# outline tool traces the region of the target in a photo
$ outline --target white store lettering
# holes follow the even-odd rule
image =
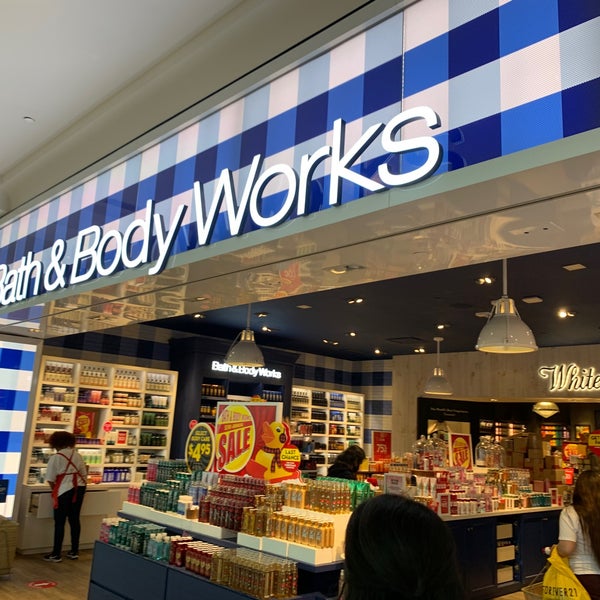
[[[326,160],[330,161],[328,206],[341,204],[344,181],[374,193],[392,187],[404,186],[421,181],[435,172],[442,160],[442,147],[435,138],[428,136],[399,140],[401,127],[422,119],[429,129],[440,127],[440,118],[430,107],[422,106],[401,112],[387,123],[377,123],[369,127],[350,147],[346,148],[346,122],[338,118],[333,124],[331,145],[326,145],[300,157],[298,171],[288,164],[276,164],[262,170],[264,159],[260,153],[254,156],[245,179],[236,191],[233,172],[228,168],[223,169],[215,183],[212,201],[207,208],[203,182],[193,181],[192,196],[198,247],[209,244],[219,216],[223,212],[231,236],[239,235],[247,218],[258,228],[278,226],[294,213],[299,217],[308,215],[311,185],[317,167]],[[50,250],[50,259],[46,261],[35,259],[31,251],[22,257],[18,266],[10,268],[8,264],[0,264],[0,305],[7,306],[40,294],[84,282],[96,277],[106,277],[122,269],[136,268],[156,261],[148,270],[149,275],[160,274],[170,256],[188,207],[180,204],[171,223],[165,223],[162,215],[155,213],[154,201],[148,198],[143,216],[130,222],[123,233],[116,229],[105,230],[99,225],[93,225],[80,231],[74,241],[74,247],[69,253],[65,239],[56,240]],[[391,173],[388,161],[389,155],[398,155],[423,149],[427,156],[421,165],[407,172]],[[376,155],[385,157],[377,169],[378,181],[353,170],[360,157],[378,141],[380,148]],[[271,183],[276,181],[284,190],[278,208],[272,208],[278,200],[271,202],[267,212],[263,207],[263,200]],[[65,261],[70,258],[70,271]],[[134,237],[142,242],[134,245]]]
[[[600,373],[593,367],[583,368],[574,363],[539,367],[538,373],[541,378],[548,380],[548,389],[551,392],[564,391],[572,392],[583,391],[587,392],[600,390]]]

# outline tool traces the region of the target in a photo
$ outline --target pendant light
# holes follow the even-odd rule
[[[240,332],[233,342],[225,358],[225,363],[233,366],[256,367],[262,367],[265,365],[263,356],[261,351],[255,342],[254,333],[250,328],[250,317],[251,305],[248,303],[246,328]]]
[[[521,319],[515,305],[514,300],[508,297],[507,290],[507,272],[506,259],[503,259],[503,290],[501,298],[492,302],[493,307],[487,322],[480,333],[476,346],[477,350],[493,353],[525,353],[534,351],[538,349],[535,339],[531,330]]]
[[[444,339],[441,337],[433,337],[437,344],[437,357],[436,366],[432,374],[427,381],[423,393],[430,395],[452,395],[453,391],[449,382],[446,378],[443,370],[440,366],[440,343]]]
[[[533,405],[532,411],[544,418],[548,418],[554,415],[559,412],[559,408],[554,402],[548,401],[540,401]]]

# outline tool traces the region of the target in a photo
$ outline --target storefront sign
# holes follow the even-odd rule
[[[240,180],[236,190],[233,171],[229,168],[223,168],[215,184],[211,202],[207,202],[203,181],[193,181],[192,203],[194,211],[198,247],[209,245],[219,217],[224,216],[230,237],[239,235],[247,219],[258,229],[276,226],[294,216],[300,217],[309,214],[311,182],[316,169],[326,159],[330,165],[328,206],[340,205],[343,182],[347,182],[371,192],[413,184],[431,176],[440,165],[443,152],[440,144],[433,136],[423,136],[410,139],[399,139],[401,127],[422,119],[430,130],[441,126],[439,115],[431,107],[421,106],[400,112],[387,123],[380,122],[371,126],[346,150],[346,122],[340,118],[333,122],[332,145],[325,145],[301,156],[296,169],[285,163],[276,164],[263,169],[265,158],[260,152],[254,156],[245,180]],[[12,266],[0,263],[0,306],[8,306],[29,298],[101,277],[106,277],[119,271],[154,263],[147,273],[154,276],[162,271],[169,257],[189,206],[180,204],[170,222],[164,223],[162,215],[156,213],[153,199],[147,199],[143,214],[129,224],[123,232],[94,225],[79,231],[71,249],[61,237],[53,243],[48,257],[43,261],[35,258],[31,250]],[[389,166],[389,156],[424,150],[425,157],[421,165],[407,172],[392,173]],[[352,169],[365,152],[372,152],[374,144],[383,161],[377,167],[375,180]],[[283,190],[265,213],[263,207],[268,188],[275,181]]]
[[[574,363],[564,363],[551,366],[541,366],[538,370],[538,374],[540,378],[548,380],[548,392],[554,392],[564,391],[569,392],[580,392],[600,391],[600,373],[593,367],[584,368]]]
[[[218,403],[215,427],[216,453],[213,469],[219,472],[232,473],[260,478],[272,483],[299,477],[299,467],[301,456],[297,447],[290,443],[289,427],[282,420],[282,403],[255,402],[257,403]]]
[[[254,378],[259,377],[263,378],[280,379],[282,378],[282,372],[277,370],[264,367],[253,367],[237,366],[214,360],[211,364],[211,370],[219,372],[240,374],[244,375],[248,375]]]

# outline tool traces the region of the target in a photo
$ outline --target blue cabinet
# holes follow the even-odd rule
[[[546,565],[546,558],[542,549],[558,542],[559,521],[560,511],[554,511],[545,513],[531,514],[523,514],[518,523],[518,554],[523,585],[529,585]]]
[[[507,513],[448,519],[447,524],[453,535],[456,544],[458,563],[462,574],[467,600],[486,600],[514,592],[531,583],[533,579],[544,567],[546,558],[541,549],[558,541],[558,521],[560,513],[559,509],[542,510],[532,511],[525,510]],[[510,534],[498,534],[506,526],[510,526]],[[503,576],[508,569],[508,577]]]

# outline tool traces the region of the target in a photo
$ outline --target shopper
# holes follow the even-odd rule
[[[75,449],[76,437],[68,431],[56,431],[49,437],[49,446],[57,451],[49,458],[46,474],[46,479],[50,486],[54,503],[54,519],[55,523],[53,548],[51,553],[42,557],[48,562],[62,562],[61,554],[66,520],[68,520],[71,534],[71,549],[66,556],[71,559],[78,559],[80,534],[81,530],[80,519],[80,513],[86,489],[87,469],[84,460]]]
[[[558,551],[559,555],[569,558],[570,567],[590,595],[591,600],[600,600],[600,473],[595,470],[589,470],[581,473],[577,479],[573,494],[572,504],[561,511],[559,523],[559,534]]]
[[[389,494],[382,494],[359,504],[352,514],[346,530],[344,580],[341,599],[349,600],[463,600],[464,595],[456,560],[454,540],[448,527],[431,509],[404,496]]]
[[[366,456],[364,450],[359,445],[352,445],[338,455],[333,464],[329,467],[327,475],[331,477],[353,480],[357,480],[357,473],[361,464]]]

